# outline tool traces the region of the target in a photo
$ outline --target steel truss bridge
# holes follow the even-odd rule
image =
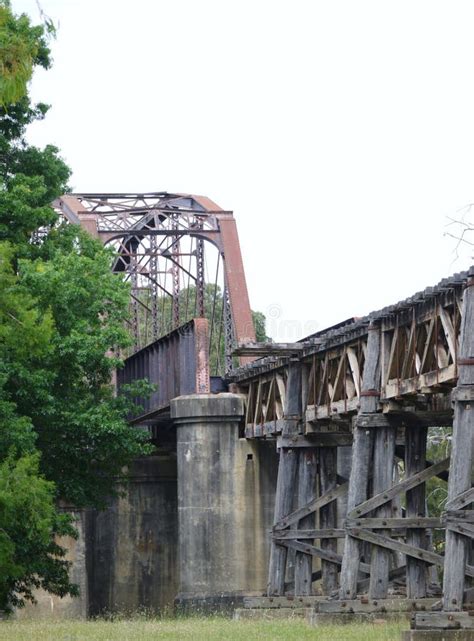
[[[134,340],[134,352],[139,350],[174,330],[193,318],[209,317],[209,339],[214,359],[215,373],[220,375],[234,367],[231,353],[235,342],[255,339],[254,329],[236,225],[232,212],[224,211],[207,197],[157,192],[138,194],[125,193],[115,194],[70,194],[62,196],[54,204],[58,214],[72,224],[78,224],[105,245],[113,248],[116,257],[113,267],[114,272],[122,273],[131,286],[129,327]]]

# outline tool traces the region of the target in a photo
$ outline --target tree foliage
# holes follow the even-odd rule
[[[0,604],[7,610],[13,606],[21,606],[25,599],[33,600],[32,589],[43,588],[61,596],[78,593],[77,587],[70,585],[68,577],[68,563],[64,561],[65,550],[55,542],[55,537],[61,535],[76,536],[68,516],[57,511],[54,502],[55,489],[53,483],[45,480],[39,473],[39,457],[37,453],[18,458],[12,453],[0,463],[0,522],[2,526],[0,530]]]
[[[50,203],[67,189],[70,171],[53,145],[41,149],[29,145],[24,137],[28,124],[45,116],[49,107],[43,104],[31,105],[26,86],[35,66],[49,67],[50,56],[47,44],[48,26],[32,26],[26,16],[14,16],[7,2],[0,0],[0,487],[0,611],[23,604],[25,599],[33,599],[33,590],[40,586],[58,595],[77,594],[77,588],[69,582],[67,562],[55,536],[74,533],[71,518],[56,508],[60,500],[77,507],[100,506],[115,492],[116,481],[132,458],[149,450],[142,432],[131,429],[125,419],[131,405],[126,395],[114,396],[110,382],[114,368],[120,363],[113,351],[127,346],[129,339],[124,327],[129,291],[119,276],[111,274],[111,256],[101,245],[75,226],[60,225]]]
[[[438,427],[431,427],[428,432],[427,449],[427,459],[435,463],[440,461],[450,456],[452,443],[452,427]],[[426,498],[427,516],[440,517],[445,510],[445,506],[447,501],[448,491],[447,482],[437,477],[433,477],[426,482]],[[433,530],[432,534],[433,540],[433,544],[435,551],[441,554],[444,553],[445,543],[445,538],[444,533],[440,530]]]
[[[50,54],[47,44],[47,34],[54,30],[52,23],[33,27],[26,15],[16,16],[12,13],[9,0],[0,0],[0,105],[10,105],[15,103],[27,93],[27,84],[31,77],[35,66],[40,65],[46,68],[50,65]]]

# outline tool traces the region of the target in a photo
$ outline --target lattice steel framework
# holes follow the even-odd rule
[[[153,193],[86,193],[65,195],[54,202],[57,212],[71,223],[80,225],[105,245],[113,247],[117,255],[113,267],[114,271],[122,273],[131,286],[130,313],[129,320],[135,351],[173,330],[193,317],[209,316],[211,342],[210,349],[215,373],[229,371],[233,366],[231,351],[236,342],[255,340],[255,335],[236,225],[232,212],[224,211],[207,197],[157,192]],[[240,359],[241,365],[250,359]]]

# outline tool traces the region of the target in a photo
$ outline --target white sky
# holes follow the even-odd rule
[[[469,265],[469,250],[454,263],[454,241],[445,237],[447,218],[474,200],[474,39],[472,35],[474,3],[469,0],[214,0],[40,0],[44,10],[60,27],[53,48],[55,64],[50,72],[38,72],[33,81],[33,96],[53,105],[46,121],[30,128],[30,140],[36,144],[56,143],[74,172],[71,183],[76,191],[177,191],[207,195],[224,208],[233,209],[237,218],[252,307],[268,314],[268,330],[277,340],[292,340],[354,315],[361,315],[404,298]],[[12,0],[14,10],[39,17],[35,0]]]

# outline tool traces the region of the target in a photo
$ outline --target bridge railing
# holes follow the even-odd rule
[[[198,318],[190,321],[161,338],[138,351],[126,359],[124,367],[116,373],[118,387],[144,378],[157,387],[148,398],[136,399],[140,409],[131,419],[133,423],[144,423],[166,413],[171,399],[183,395],[205,393],[210,393],[208,323],[206,318]]]

